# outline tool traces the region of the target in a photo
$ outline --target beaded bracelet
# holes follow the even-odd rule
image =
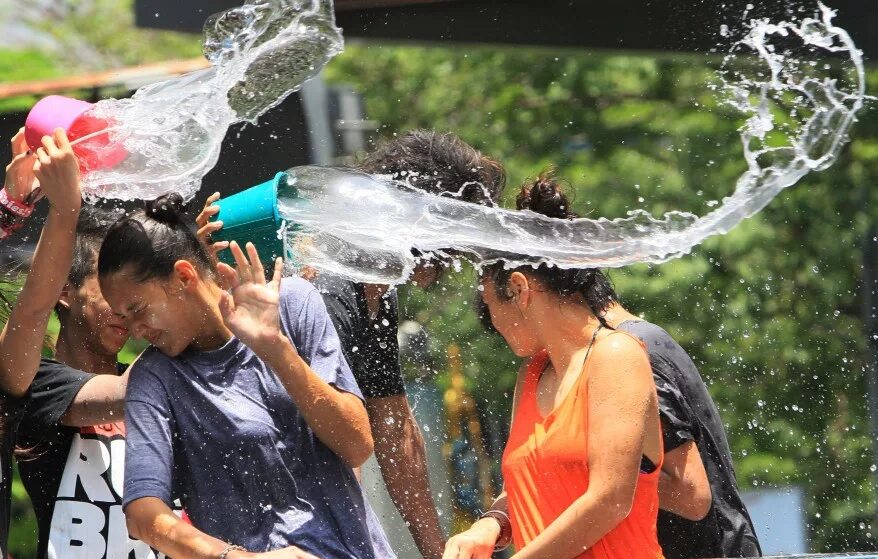
[[[237,550],[242,551],[247,551],[244,547],[237,545],[232,545],[230,544],[219,554],[218,559],[227,559],[228,554],[232,552]]]
[[[20,202],[10,198],[4,187],[0,191],[0,239],[4,238],[21,228],[25,221],[31,214],[34,208],[33,204],[26,202]]]

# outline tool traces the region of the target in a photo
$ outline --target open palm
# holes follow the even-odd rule
[[[230,248],[235,259],[237,268],[233,268],[223,263],[219,264],[219,271],[223,278],[224,284],[231,289],[220,302],[220,309],[226,326],[245,344],[254,350],[275,342],[280,335],[279,304],[279,295],[282,265],[281,259],[276,259],[273,277],[270,282],[266,282],[264,268],[252,243],[247,244],[247,257],[236,242],[232,242]]]

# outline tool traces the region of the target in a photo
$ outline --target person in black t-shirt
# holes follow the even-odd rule
[[[662,328],[628,313],[620,304],[613,304],[604,316],[608,323],[641,339],[647,348],[658,393],[664,433],[665,459],[664,474],[660,482],[661,507],[657,523],[660,542],[667,559],[698,559],[712,557],[760,557],[761,550],[750,516],[739,494],[729,446],[719,413],[693,361],[681,346]],[[685,498],[685,493],[692,493],[694,497]]]
[[[397,294],[390,286],[355,283],[323,272],[312,279],[323,295],[327,308],[341,340],[345,356],[366,399],[377,459],[390,496],[410,530],[421,554],[428,559],[441,558],[444,548],[444,540],[428,480],[424,441],[407,400],[399,359]],[[494,205],[505,184],[505,172],[499,163],[485,156],[453,134],[415,129],[380,146],[358,163],[357,168],[368,173],[387,175],[430,193],[454,197],[472,203]],[[433,255],[418,253],[420,261],[410,280],[422,288],[429,287],[440,278],[444,267],[443,260]],[[218,194],[211,197],[197,221],[200,227],[199,234],[203,239],[221,227],[221,222],[207,222],[218,211],[210,205],[218,198]],[[211,247],[216,251],[226,248],[226,243],[217,243]]]
[[[81,204],[79,164],[62,129],[57,129],[53,135],[42,138],[43,146],[33,153],[26,149],[21,132],[12,141],[13,159],[6,169],[3,196],[7,201],[10,193],[33,192],[37,186],[49,201],[50,209],[24,285],[0,335],[0,450],[0,557],[6,559],[10,516],[12,470],[11,462],[20,422],[29,405],[29,391],[40,362],[44,334],[54,305],[62,289],[72,258],[74,233]]]
[[[117,355],[128,339],[128,331],[103,298],[97,279],[97,257],[105,232],[118,215],[88,207],[83,210],[78,226],[73,262],[64,288],[56,306],[60,327],[54,360],[43,359],[31,391],[31,402],[21,424],[19,444],[27,449],[28,458],[18,461],[21,475],[34,506],[39,528],[38,559],[61,559],[77,554],[96,558],[121,557],[154,558],[158,555],[142,542],[129,540],[121,504],[125,449],[124,403],[127,378],[124,365],[117,363]]]

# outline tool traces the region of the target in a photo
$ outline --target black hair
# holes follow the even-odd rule
[[[445,196],[452,196],[468,202],[491,206],[498,201],[506,182],[505,170],[499,162],[486,156],[453,133],[417,129],[398,136],[380,145],[357,164],[359,169],[368,173],[388,175],[411,186],[430,193]]]
[[[183,217],[185,207],[182,197],[175,192],[146,203],[145,210],[117,221],[109,230],[100,248],[98,259],[98,275],[103,277],[125,270],[129,271],[135,281],[142,282],[157,278],[166,278],[171,275],[176,262],[183,259],[191,261],[199,270],[213,278],[214,272],[212,260],[204,246]]]
[[[120,210],[104,209],[96,206],[88,205],[83,205],[79,215],[76,231],[76,235],[71,266],[67,278],[67,284],[73,288],[81,288],[86,279],[97,273],[98,254],[104,238],[111,225],[119,219],[124,213]],[[56,304],[55,311],[59,318],[63,320],[65,308],[60,304]]]
[[[475,204],[492,206],[498,201],[506,183],[506,173],[501,163],[483,154],[453,133],[416,129],[384,142],[358,162],[357,169],[372,174],[388,175],[393,179],[428,193],[446,197],[452,197]],[[448,256],[454,254],[452,250],[424,253],[414,247],[411,253],[423,263],[437,267],[441,275],[448,266]]]
[[[493,281],[497,295],[502,299],[512,298],[507,289],[508,280],[515,271],[524,272],[537,279],[547,290],[562,296],[581,294],[591,311],[600,321],[603,326],[608,327],[603,315],[612,304],[618,301],[618,297],[607,275],[597,268],[577,269],[563,269],[552,265],[542,264],[536,267],[526,266],[515,268],[507,268],[501,262],[487,267],[484,271]],[[552,218],[573,220],[579,216],[571,209],[569,200],[550,170],[539,176],[536,180],[524,185],[516,199],[517,209],[522,210],[526,209]],[[484,313],[480,313],[482,318],[484,324]]]
[[[84,206],[80,212],[76,230],[76,238],[72,262],[67,281],[73,287],[81,287],[87,278],[97,273],[97,263],[99,250],[106,234],[112,225],[122,217],[122,212],[118,210],[107,210],[92,206]]]

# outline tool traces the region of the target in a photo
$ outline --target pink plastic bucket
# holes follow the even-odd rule
[[[71,143],[109,127],[109,122],[88,115],[88,111],[94,106],[90,103],[62,96],[53,95],[44,98],[34,105],[28,115],[25,125],[25,139],[30,148],[35,150],[41,147],[42,136],[51,135],[56,128],[64,128]],[[98,134],[73,146],[83,172],[112,167],[124,159],[128,154],[121,145],[110,143],[109,134]]]

